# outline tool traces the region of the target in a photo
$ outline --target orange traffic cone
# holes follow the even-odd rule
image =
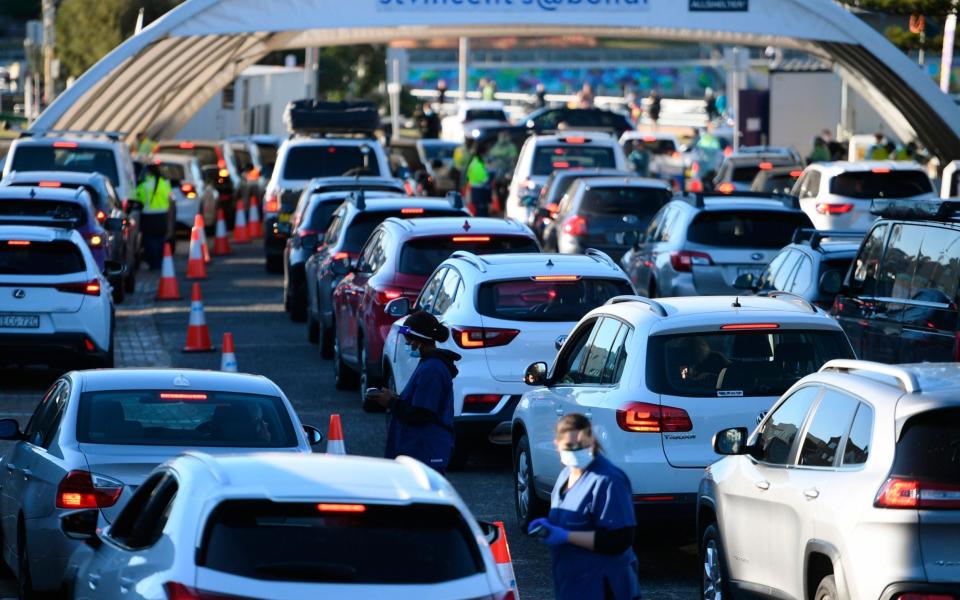
[[[519,600],[519,594],[515,576],[510,552],[505,529],[502,521],[495,521],[493,522],[499,529],[499,535],[496,541],[491,547],[492,552],[502,580],[513,592],[513,598]]]
[[[346,455],[342,429],[340,415],[335,413],[331,415],[329,425],[327,447],[326,454],[341,455]]]
[[[250,239],[249,234],[246,216],[246,211],[245,206],[242,200],[238,200],[237,204],[234,229],[233,232],[233,239],[234,243],[241,244],[249,243]]]
[[[258,239],[263,236],[261,216],[259,210],[257,199],[255,195],[251,195],[249,210],[250,214],[248,226],[248,232],[251,239]]]
[[[205,224],[202,213],[198,213],[195,217],[193,228],[198,230],[201,242],[201,247],[205,265],[206,264],[210,264],[212,260],[210,253],[205,231]]]
[[[217,209],[217,216],[215,238],[213,254],[218,256],[222,256],[231,254],[231,250],[227,236],[227,232],[223,209]]]
[[[214,348],[211,343],[208,327],[205,320],[201,291],[199,283],[194,282],[192,288],[192,297],[186,343],[183,349],[184,352],[212,352]]]
[[[225,332],[223,336],[223,347],[221,363],[221,371],[229,372],[238,373],[238,366],[236,358],[233,337],[231,332]]]
[[[181,298],[175,273],[171,245],[165,242],[161,270],[161,274],[155,299],[158,300],[178,300]]]
[[[205,279],[208,277],[201,247],[200,233],[195,227],[191,232],[191,238],[189,250],[189,254],[187,274],[187,279]]]

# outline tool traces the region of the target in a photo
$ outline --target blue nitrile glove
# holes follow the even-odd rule
[[[547,530],[548,534],[542,538],[545,543],[550,546],[556,546],[567,543],[569,535],[568,531],[552,524],[545,518],[538,518],[531,522],[528,528],[528,534],[539,527]]]

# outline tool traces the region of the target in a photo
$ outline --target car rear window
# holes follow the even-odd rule
[[[535,253],[540,251],[535,240],[524,236],[495,236],[480,234],[473,235],[463,234],[413,239],[404,244],[400,254],[399,273],[421,276],[430,275],[440,263],[449,258],[453,252],[463,250],[476,254]]]
[[[184,148],[177,144],[172,145],[159,145],[156,152],[183,155],[196,157],[202,167],[213,166],[217,166],[218,162],[218,157],[214,148],[210,146],[192,146]]]
[[[277,147],[272,144],[264,144],[258,143],[257,147],[260,159],[265,169],[273,170],[272,169],[276,162],[277,152]]]
[[[427,160],[432,161],[436,160],[449,161],[453,160],[454,154],[457,147],[455,144],[424,144],[423,149]]]
[[[692,243],[730,248],[747,248],[780,249],[791,242],[794,231],[799,228],[809,228],[813,225],[803,212],[783,212],[752,210],[725,211],[705,211],[698,214],[689,227],[687,239]]]
[[[9,224],[51,224],[51,221],[56,221],[61,226],[81,227],[87,223],[87,210],[79,202],[38,200],[0,200],[0,223]]]
[[[358,252],[369,237],[373,230],[387,218],[394,217],[405,219],[414,218],[465,216],[461,210],[452,209],[446,210],[425,210],[421,213],[404,213],[399,209],[392,211],[369,211],[358,214],[348,225],[341,251]]]
[[[801,171],[797,170],[798,176],[794,176],[789,174],[779,175],[773,175],[765,178],[759,185],[755,185],[752,191],[763,192],[776,192],[789,193],[792,189]]]
[[[162,177],[175,184],[181,182],[185,179],[185,172],[182,165],[171,163],[163,163],[156,165],[158,168]]]
[[[906,198],[926,194],[933,192],[932,183],[924,172],[916,170],[884,170],[884,172],[868,171],[843,173],[833,178],[830,183],[830,193],[850,198],[861,199],[888,198],[886,199]]]
[[[559,275],[552,277],[505,280],[484,283],[479,287],[477,299],[478,312],[484,316],[503,320],[541,322],[577,322],[588,312],[616,296],[633,294],[633,290],[627,281],[616,279],[584,278],[574,275]]]
[[[301,227],[310,231],[325,232],[330,224],[332,215],[341,204],[341,202],[314,202],[309,205],[308,212]]]
[[[670,155],[677,150],[676,146],[673,140],[667,139],[634,139],[625,141],[623,147],[625,153],[629,153],[633,151],[635,145],[639,145],[654,155]]]
[[[114,186],[119,186],[119,179],[115,156],[112,150],[104,148],[92,148],[80,146],[67,148],[59,148],[52,145],[23,145],[16,148],[13,154],[11,170],[18,171],[61,171],[90,173],[98,172],[109,178]]]
[[[734,167],[731,177],[732,181],[740,183],[750,183],[761,170],[758,166],[749,165],[747,166]]]
[[[424,504],[395,505],[276,502],[261,500],[230,500],[217,505],[206,524],[196,563],[201,567],[250,579],[294,582],[390,585],[433,584],[460,579],[484,572],[484,564],[474,536],[459,510],[451,506]]]
[[[287,448],[299,445],[292,423],[281,397],[225,392],[213,392],[181,389],[172,391],[142,390],[88,392],[80,397],[77,426],[77,440],[82,443],[117,445],[272,448]]]
[[[606,215],[624,216],[631,215],[650,217],[660,210],[673,196],[671,191],[661,188],[650,188],[626,186],[624,187],[611,187],[591,188],[584,193],[581,203],[580,209],[584,214],[601,216]]]
[[[283,173],[284,179],[305,180],[317,177],[328,177],[358,174],[373,176],[381,175],[377,157],[371,149],[364,155],[360,146],[348,145],[306,145],[291,147],[287,153]]]
[[[76,245],[67,241],[42,242],[18,240],[5,240],[0,242],[0,275],[62,275],[86,271],[86,264],[82,253]]]
[[[503,110],[497,109],[472,109],[465,112],[465,121],[483,120],[502,121],[508,120]]]
[[[896,448],[896,456],[892,471],[892,475],[934,482],[955,483],[960,482],[960,409],[951,408],[926,412],[910,418],[904,426]]]
[[[818,370],[828,360],[855,357],[843,332],[823,330],[742,330],[740,331],[701,332],[654,336],[649,339],[647,370],[648,387],[655,393],[676,396],[699,397],[742,397],[779,396],[803,377]]]
[[[603,147],[573,144],[545,144],[537,147],[534,154],[533,161],[532,174],[536,176],[546,176],[557,170],[572,168],[616,168],[614,150],[609,147]]]

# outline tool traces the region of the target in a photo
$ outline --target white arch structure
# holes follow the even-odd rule
[[[109,53],[83,75],[42,113],[32,127],[38,130],[53,129],[147,131],[154,137],[170,137],[217,91],[233,80],[243,69],[271,51],[316,46],[387,42],[396,39],[424,39],[445,37],[536,36],[570,34],[795,48],[816,54],[836,65],[840,74],[882,114],[900,139],[916,139],[942,159],[960,158],[960,108],[916,65],[875,30],[830,0],[578,0],[188,0]],[[728,6],[739,2],[749,7],[741,11],[691,11],[691,4]]]

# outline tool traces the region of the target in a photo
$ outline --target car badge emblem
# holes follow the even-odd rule
[[[191,384],[187,378],[182,375],[177,375],[173,381],[173,385],[179,387],[189,387]]]
[[[764,417],[767,415],[768,411],[764,410],[761,410],[758,414],[756,421],[758,425],[759,424],[763,421]]]
[[[763,254],[758,252],[757,253],[753,253],[751,256],[751,259],[756,260],[760,260],[763,258]]]
[[[12,294],[14,298],[18,299],[22,299],[24,298],[26,294],[24,289],[18,288],[13,290]]]
[[[563,345],[568,337],[568,335],[564,334],[565,335],[558,336],[555,341],[555,349],[559,351],[560,349]]]
[[[470,232],[468,231],[472,228],[471,227],[469,223],[466,219],[464,222],[463,229],[466,232]]]

